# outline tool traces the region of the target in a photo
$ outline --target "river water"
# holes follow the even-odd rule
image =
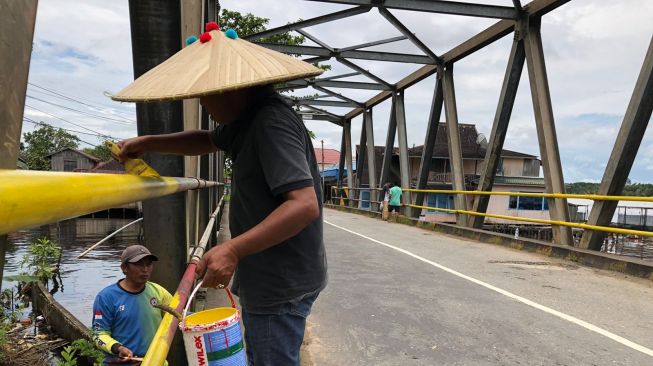
[[[93,302],[97,293],[103,288],[123,277],[120,267],[119,257],[122,250],[129,245],[138,244],[138,235],[141,223],[136,223],[102,244],[81,259],[76,259],[84,250],[114,231],[132,221],[134,219],[105,219],[79,218],[28,230],[24,230],[8,235],[9,247],[6,255],[4,276],[17,274],[28,269],[20,269],[20,262],[26,251],[29,244],[35,239],[45,237],[58,243],[62,248],[62,254],[60,272],[62,286],[53,294],[55,299],[67,309],[84,324],[90,327],[91,323]],[[9,288],[17,284],[3,280],[2,289]]]

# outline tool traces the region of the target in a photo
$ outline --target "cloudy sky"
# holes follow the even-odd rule
[[[636,0],[573,0],[543,18],[542,35],[565,181],[600,181],[653,33],[653,2]],[[73,1],[39,0],[23,132],[33,131],[36,122],[42,121],[73,131],[84,141],[82,148],[103,140],[98,135],[121,139],[136,135],[135,110],[133,104],[112,102],[106,95],[117,92],[133,80],[128,9],[128,1]],[[512,40],[511,35],[506,37],[458,62],[454,72],[459,122],[476,124],[478,131],[489,137]],[[497,20],[392,10],[394,14],[437,54],[442,54],[496,22]],[[368,13],[306,29],[330,46],[340,48],[400,35],[374,8]],[[222,0],[221,5],[226,8],[269,18],[271,27],[344,9],[348,6],[296,0]],[[505,148],[539,156],[528,78],[525,68],[522,78],[506,141]],[[424,137],[435,79],[430,77],[408,89],[405,94],[409,146],[423,144]],[[636,182],[653,182],[653,133],[648,129],[629,177]],[[356,60],[358,64],[393,84],[421,66]],[[340,149],[341,128],[326,122],[308,121],[307,126],[317,134],[316,147],[323,141],[325,147]],[[375,144],[384,145],[390,109],[389,102],[384,102],[373,110]],[[368,49],[420,54],[419,50],[407,40]],[[376,93],[333,89],[351,98],[364,101]],[[359,141],[362,118],[353,119],[352,135],[353,145]],[[351,72],[348,68],[331,61],[333,69],[322,76],[331,76]],[[475,2],[511,6],[512,0],[484,0]],[[345,114],[347,109],[331,108],[332,113]],[[365,77],[357,76],[348,80],[367,81]]]

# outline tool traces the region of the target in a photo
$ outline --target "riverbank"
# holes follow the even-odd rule
[[[5,313],[15,313],[15,317],[22,319],[31,319],[38,324],[27,327],[9,327],[5,343],[11,346],[6,349],[8,360],[0,364],[5,365],[53,366],[57,365],[62,346],[75,339],[86,338],[91,323],[93,302],[96,295],[101,289],[122,277],[119,258],[121,251],[129,245],[138,243],[139,223],[119,234],[101,245],[87,256],[80,260],[76,257],[87,248],[118,228],[133,220],[78,218],[27,230],[23,230],[8,235],[9,246],[7,252],[2,287],[7,294],[7,298],[15,297],[17,283],[10,278],[31,270],[21,264],[29,251],[29,245],[37,239],[46,238],[58,243],[62,250],[56,284],[51,285],[49,289],[41,285],[35,287],[29,299],[34,300],[32,304],[22,305],[15,304],[19,299],[5,304]],[[37,310],[43,312],[45,317],[36,318],[32,313]],[[52,327],[57,332],[49,332]]]
[[[69,343],[69,340],[64,339],[52,331],[52,327],[46,323],[45,318],[33,310],[26,317],[20,304],[16,310],[12,309],[3,321],[0,330],[0,364],[8,366],[54,366],[58,364],[56,356],[61,348]],[[35,297],[41,292],[47,293],[47,289],[42,285],[33,283],[25,286],[24,291]]]

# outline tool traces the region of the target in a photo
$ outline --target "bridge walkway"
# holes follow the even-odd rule
[[[469,240],[325,208],[324,234],[329,264],[329,284],[317,301],[310,316],[305,349],[309,359],[302,364],[327,365],[652,365],[653,358],[653,282],[616,273],[579,266],[572,262]]]

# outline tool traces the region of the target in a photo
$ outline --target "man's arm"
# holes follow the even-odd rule
[[[93,307],[93,316],[92,323],[93,327],[92,338],[97,347],[109,354],[116,354],[122,357],[132,357],[133,355],[131,350],[119,343],[120,342],[112,337],[111,326],[113,315],[109,305],[107,306],[102,296],[98,295],[95,300]]]
[[[246,256],[257,253],[282,242],[296,235],[310,223],[319,217],[320,213],[314,186],[310,186],[290,191],[284,194],[285,201],[260,223],[241,235],[213,248],[205,254],[199,263],[196,271],[200,276],[207,272],[202,284],[206,287],[214,287],[219,284],[227,285],[239,260]]]
[[[122,141],[117,144],[121,147],[121,152],[119,158],[122,162],[126,158],[136,158],[140,157],[146,152],[154,152],[181,155],[199,155],[211,153],[217,151],[217,148],[213,142],[212,137],[212,131],[195,130],[168,134],[140,136]]]
[[[102,350],[110,354],[114,354],[120,357],[124,358],[128,358],[133,357],[133,352],[128,348],[124,346],[117,341],[111,337],[111,332],[104,330],[98,331],[93,331],[93,339],[96,345]]]

